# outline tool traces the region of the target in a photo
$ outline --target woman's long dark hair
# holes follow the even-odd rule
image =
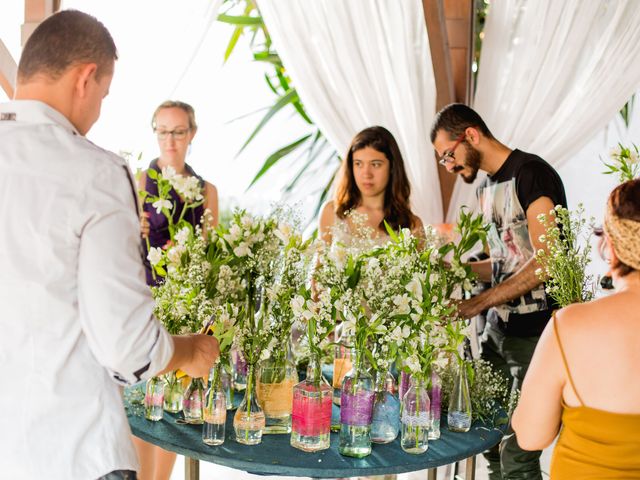
[[[385,231],[384,220],[395,230],[402,228],[414,228],[417,218],[410,210],[409,199],[411,190],[398,144],[393,136],[386,128],[379,126],[374,126],[365,129],[357,134],[353,139],[342,165],[334,201],[335,213],[339,218],[344,219],[346,214],[360,205],[361,199],[361,193],[356,184],[353,169],[353,154],[357,151],[367,147],[372,148],[384,154],[390,163],[388,184],[385,189],[384,202],[384,219],[378,226],[380,230]]]

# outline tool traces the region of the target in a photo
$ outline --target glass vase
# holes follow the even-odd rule
[[[210,387],[206,394],[203,416],[204,421],[202,434],[203,442],[208,445],[214,446],[223,444],[225,439],[225,432],[226,416],[227,410],[225,388],[222,382],[222,376],[223,368],[219,363],[211,369],[210,378]]]
[[[202,378],[198,377],[196,378],[192,378],[184,393],[183,400],[183,411],[185,422],[192,424],[203,424],[203,412],[205,393],[205,387]]]
[[[298,383],[298,375],[294,364],[285,355],[278,358],[269,358],[260,365],[257,381],[257,396],[265,416],[265,427],[263,433],[268,434],[278,434],[291,433],[291,418],[293,399],[293,386]]]
[[[182,406],[184,392],[181,381],[177,379],[175,371],[165,374],[164,379],[165,384],[164,387],[164,410],[171,413],[176,413],[182,410],[183,404]]]
[[[237,442],[246,445],[255,445],[261,443],[263,431],[265,426],[265,415],[257,400],[255,392],[256,385],[255,376],[255,369],[254,365],[248,365],[247,382],[245,391],[245,395],[234,416],[234,420],[233,424]]]
[[[441,399],[442,395],[441,393],[442,385],[440,376],[434,368],[431,374],[431,383],[429,391],[429,396],[431,401],[430,418],[431,423],[428,436],[429,440],[436,440],[440,438]]]
[[[468,432],[471,426],[472,420],[471,402],[470,398],[466,367],[464,361],[459,361],[450,400],[447,418],[449,430],[455,432]]]
[[[400,427],[400,402],[398,398],[395,394],[395,380],[393,376],[390,372],[378,372],[376,376],[375,391],[375,397],[372,417],[371,434],[371,439],[373,443],[384,444],[392,442],[397,438]]]
[[[426,382],[418,378],[414,378],[411,386],[403,398],[401,406],[401,447],[405,452],[413,454],[420,454],[426,452],[428,448],[428,436],[430,424],[430,401],[426,386]]]
[[[234,397],[234,391],[233,386],[232,375],[226,369],[231,367],[228,365],[225,367],[224,365],[221,369],[220,376],[221,387],[225,394],[226,409],[231,410],[235,408],[233,403]]]
[[[164,387],[164,381],[158,377],[153,377],[146,381],[146,388],[144,400],[145,418],[152,421],[160,421],[163,417]]]
[[[361,458],[371,454],[371,423],[374,399],[374,383],[371,376],[363,366],[363,362],[359,358],[353,368],[345,375],[342,385],[340,418],[339,453],[346,456]]]
[[[346,374],[353,368],[353,361],[355,357],[355,352],[353,346],[354,340],[352,336],[347,335],[336,347],[333,368],[333,377],[332,381],[333,389],[333,401],[336,405],[340,405],[341,399],[341,391],[342,383]]]
[[[404,395],[409,389],[411,385],[411,376],[409,373],[402,371],[400,374],[398,392],[398,397],[401,402],[404,396]]]
[[[234,389],[238,391],[244,390],[246,388],[247,378],[247,369],[248,367],[241,352],[236,349],[231,350],[232,370],[232,380]]]
[[[306,379],[295,386],[293,392],[292,429],[290,443],[292,447],[308,452],[315,452],[330,448],[330,433],[332,410],[332,399],[333,389],[322,376],[319,360],[314,360],[308,366]]]

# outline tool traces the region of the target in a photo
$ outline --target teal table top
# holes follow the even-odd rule
[[[183,415],[164,412],[164,419],[155,423],[144,418],[141,407],[136,408],[127,403],[128,418],[133,434],[146,441],[185,456],[261,475],[280,475],[325,478],[377,475],[408,472],[432,468],[458,461],[482,452],[495,445],[501,440],[505,426],[495,428],[476,422],[468,433],[456,433],[448,431],[445,416],[441,419],[441,439],[429,442],[427,453],[418,455],[408,454],[401,449],[399,439],[387,445],[373,444],[371,455],[361,459],[342,456],[338,452],[338,433],[331,433],[331,448],[314,454],[303,452],[290,446],[288,434],[264,435],[261,444],[252,447],[236,443],[233,427],[233,411],[228,411],[225,443],[220,446],[208,446],[202,442],[202,426],[176,423]],[[332,424],[338,418],[339,408],[334,405]]]

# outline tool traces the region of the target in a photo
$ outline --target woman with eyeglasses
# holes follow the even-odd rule
[[[172,167],[178,175],[197,177],[203,189],[204,203],[197,207],[188,211],[185,219],[194,226],[199,225],[205,210],[209,210],[213,218],[213,226],[217,225],[218,217],[218,197],[216,188],[197,174],[186,162],[186,158],[189,147],[197,131],[194,108],[190,105],[179,101],[164,101],[155,111],[152,118],[152,128],[156,135],[161,155],[150,163],[149,168],[159,173],[166,167]],[[162,212],[158,213],[151,204],[145,202],[142,207],[141,230],[143,240],[148,238],[150,247],[163,248],[170,239],[168,227],[168,220]],[[158,195],[157,182],[149,177],[146,171],[139,176],[139,189],[153,195]],[[178,220],[184,203],[176,191],[172,190],[170,194],[173,200],[178,206],[175,210],[174,221]],[[147,284],[156,285],[159,279],[153,277],[150,264],[145,264]],[[142,243],[146,250],[146,240]]]
[[[551,476],[554,480],[591,478],[596,479],[640,479],[640,354],[640,178],[625,183],[614,189],[608,200],[604,226],[605,250],[616,289],[613,294],[587,303],[571,305],[556,312],[541,337],[524,381],[520,401],[511,421],[521,448],[537,451],[549,446],[560,432],[551,462]]]
[[[329,245],[334,239],[348,244],[361,233],[349,213],[354,212],[363,219],[372,243],[386,243],[389,239],[384,223],[386,221],[393,229],[410,228],[416,236],[424,237],[424,229],[422,221],[411,211],[409,200],[411,190],[398,144],[392,134],[382,126],[374,126],[365,129],[357,134],[353,139],[341,168],[334,200],[327,203],[322,210],[319,226],[320,235]],[[339,234],[340,238],[333,239],[334,234]]]
[[[181,101],[164,101],[155,111],[152,118],[152,127],[157,137],[161,155],[150,163],[149,168],[159,173],[166,167],[172,167],[178,175],[197,177],[202,188],[204,199],[204,204],[188,211],[184,218],[194,226],[200,225],[205,210],[211,211],[214,227],[218,223],[218,197],[216,188],[197,174],[186,162],[187,152],[197,130],[197,126],[193,107]],[[148,480],[169,480],[177,455],[146,442],[134,436],[133,440],[141,465],[138,478]],[[143,247],[146,251],[148,237],[150,247],[163,248],[170,239],[168,220],[162,212],[158,213],[151,204],[145,202],[142,207],[141,226],[141,234],[143,238]],[[139,177],[139,189],[153,195],[158,195],[157,182],[148,176],[146,170]],[[174,189],[169,193],[177,206],[174,221],[178,220],[184,202]],[[150,263],[145,262],[147,284],[151,286],[156,285],[159,279],[152,276]]]

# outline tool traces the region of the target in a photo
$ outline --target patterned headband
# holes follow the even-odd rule
[[[614,213],[611,201],[609,201],[607,207],[604,224],[605,230],[611,242],[614,251],[618,259],[622,262],[636,270],[640,270],[640,222],[628,219],[621,218]]]

